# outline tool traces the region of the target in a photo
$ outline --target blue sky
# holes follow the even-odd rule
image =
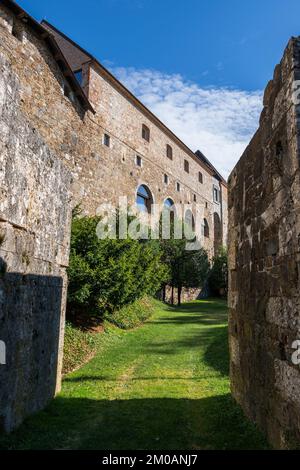
[[[226,176],[230,171],[256,129],[261,108],[262,91],[273,72],[274,67],[281,57],[290,36],[300,34],[300,0],[245,0],[92,0],[53,0],[46,2],[35,0],[19,0],[19,4],[37,19],[45,18],[87,49],[116,74],[135,93],[195,150],[200,147]]]

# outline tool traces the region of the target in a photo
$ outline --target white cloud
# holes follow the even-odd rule
[[[262,107],[262,91],[251,92],[247,91],[213,87],[207,88],[201,88],[197,84],[187,81],[181,75],[169,75],[150,70],[139,70],[132,68],[114,68],[114,72],[120,80],[176,134],[194,151],[200,149],[210,160],[220,173],[227,177],[242,154],[258,126],[259,117]]]

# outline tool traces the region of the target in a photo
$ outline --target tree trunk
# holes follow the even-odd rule
[[[171,304],[174,305],[174,287],[172,284],[171,291]]]
[[[162,298],[163,302],[166,302],[166,285],[164,285],[163,288]]]
[[[182,291],[182,287],[180,287],[182,286],[178,287],[178,306],[181,306],[181,299]]]

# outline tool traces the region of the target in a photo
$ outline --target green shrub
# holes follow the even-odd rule
[[[67,321],[65,329],[64,351],[63,364],[63,374],[66,374],[82,366],[87,361],[92,358],[96,351],[98,342],[99,335],[88,333],[76,328]]]
[[[107,315],[106,319],[118,327],[122,329],[131,329],[136,327],[140,325],[148,319],[149,319],[154,312],[155,308],[155,303],[154,299],[146,295],[145,297],[136,301],[130,305],[126,306],[115,312],[111,315]]]
[[[68,301],[69,307],[75,310],[85,308],[93,314],[103,316],[105,312],[111,314],[124,306],[132,303],[146,295],[151,295],[156,293],[168,276],[168,271],[166,265],[162,263],[160,247],[158,241],[143,241],[128,239],[122,240],[118,239],[114,240],[109,239],[99,240],[96,234],[96,228],[99,221],[99,217],[74,217],[72,225],[70,265],[68,271],[69,278]]]
[[[228,259],[227,252],[226,248],[221,248],[219,252],[213,259],[213,263],[211,271],[209,277],[209,286],[211,291],[215,295],[227,296],[228,288]]]

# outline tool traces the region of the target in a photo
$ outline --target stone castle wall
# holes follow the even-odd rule
[[[294,81],[300,79],[300,40],[294,38],[289,43],[280,64],[276,67],[273,80],[269,83],[264,96],[264,109],[261,116],[259,129],[229,178],[229,228],[230,325],[231,377],[233,395],[243,408],[246,414],[264,430],[273,446],[277,448],[293,447],[300,442],[300,368],[292,363],[292,343],[300,337],[299,297],[300,279],[300,182],[299,159],[299,127],[300,109],[294,100]]]
[[[163,204],[166,198],[171,198],[175,204],[188,204],[196,217],[198,213],[200,221],[207,220],[209,227],[209,237],[201,236],[202,244],[212,256],[218,247],[215,246],[216,232],[220,232],[219,243],[225,245],[227,241],[227,187],[215,178],[213,174],[190,152],[188,152],[154,123],[111,83],[97,64],[86,62],[86,56],[82,53],[72,55],[67,47],[64,53],[69,55],[75,70],[83,59],[84,80],[83,86],[96,113],[88,112],[84,113],[78,104],[71,101],[64,93],[65,81],[57,64],[47,46],[27,24],[13,17],[12,13],[0,6],[2,12],[0,16],[1,36],[0,50],[10,63],[14,72],[19,77],[22,112],[39,132],[51,149],[72,173],[72,206],[80,204],[85,214],[94,215],[99,205],[104,202],[117,204],[119,196],[127,196],[130,204],[134,203],[138,186],[143,183],[148,186],[156,203]],[[142,123],[150,127],[151,135],[150,144],[141,137]],[[213,197],[213,185],[220,189],[222,203],[215,203]],[[21,40],[12,35],[13,24],[18,24],[23,34]],[[104,132],[112,136],[110,149],[103,144]],[[166,155],[166,144],[171,144],[173,151],[173,160],[169,160]],[[189,173],[184,172],[184,158],[189,161],[190,169]],[[136,165],[136,155],[142,156],[142,168]],[[199,183],[198,174],[200,170],[203,176],[203,183]],[[169,184],[164,183],[164,174],[169,176]],[[180,192],[176,190],[176,182],[180,182]],[[220,223],[220,230],[216,225],[216,217]]]
[[[8,61],[0,51],[0,254],[0,338],[6,345],[6,365],[0,365],[0,430],[9,431],[21,423],[25,416],[44,407],[60,387],[64,324],[66,281],[65,269],[68,263],[70,227],[70,175],[20,110],[20,84]]]
[[[210,228],[210,239],[202,237],[202,244],[213,256],[214,250],[214,214],[218,214],[221,225],[221,243],[227,244],[227,187],[219,182],[197,158],[167,132],[150,119],[149,114],[144,112],[113,78],[94,60],[88,60],[84,53],[54,30],[49,29],[53,33],[74,71],[81,66],[83,71],[83,87],[96,113],[88,112],[78,128],[69,125],[70,120],[68,113],[62,123],[65,135],[62,157],[75,174],[76,181],[73,187],[74,197],[82,206],[85,212],[94,214],[100,202],[118,203],[119,196],[127,196],[130,204],[134,204],[137,190],[140,184],[147,184],[156,203],[163,204],[166,198],[171,198],[175,204],[188,203],[196,216],[196,202],[200,220],[206,218]],[[222,191],[222,204],[214,203],[213,196],[213,184]],[[149,143],[142,139],[142,124],[149,126],[151,138]],[[71,149],[67,148],[72,132],[76,134],[77,146]],[[166,144],[172,145],[173,151],[173,160],[169,160],[166,155]],[[111,138],[111,144],[109,148],[103,145],[103,137],[106,132]],[[46,127],[50,144],[52,132],[56,135],[56,127],[49,130],[47,118]],[[189,160],[190,170],[188,174],[184,170],[184,159]],[[136,165],[136,155],[142,156],[142,168]],[[198,174],[199,170],[203,175],[203,183],[199,183]],[[169,176],[169,184],[164,183],[164,174]],[[180,183],[180,193],[176,189],[176,182]],[[36,125],[42,126],[38,118]]]

